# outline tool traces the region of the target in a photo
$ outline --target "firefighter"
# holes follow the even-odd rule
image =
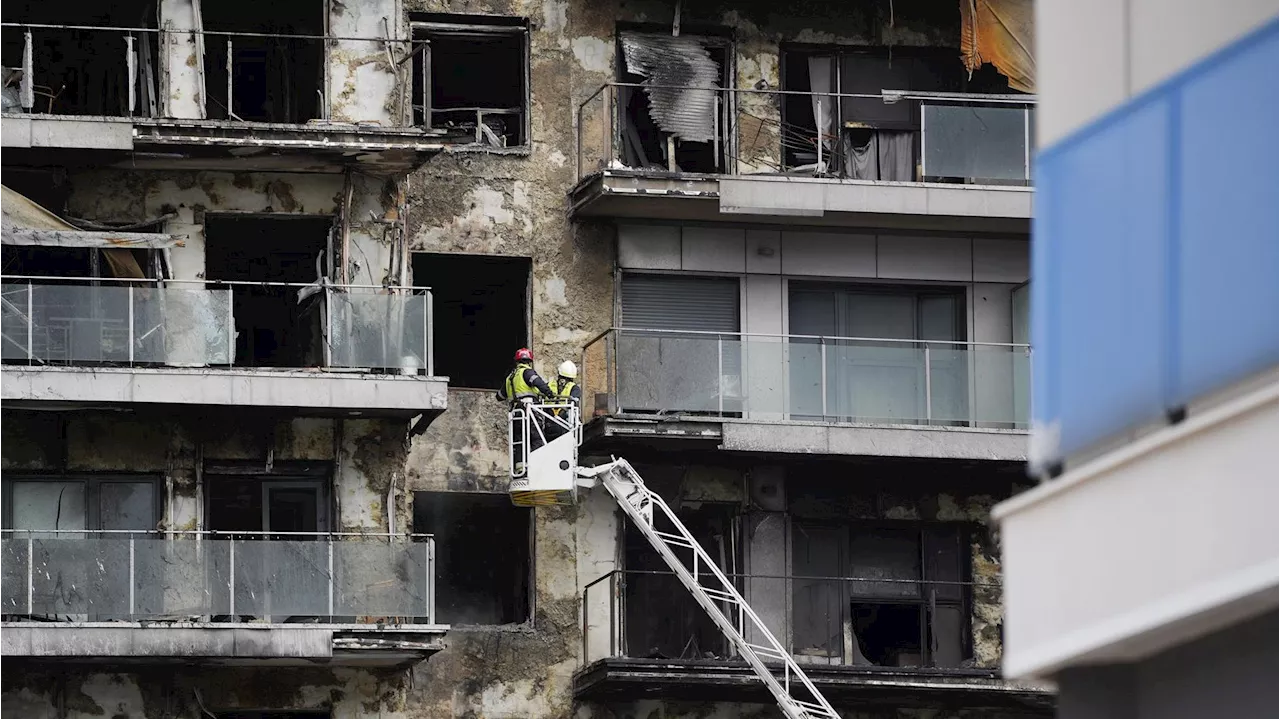
[[[571,361],[567,360],[559,365],[556,378],[552,380],[550,385],[554,398],[550,401],[558,404],[572,404],[581,410],[582,398],[581,388],[577,383],[577,366]],[[552,423],[547,428],[548,441],[565,434],[568,430],[559,424]],[[550,411],[552,415],[559,418],[567,417],[566,409],[557,408]]]
[[[515,365],[511,373],[507,376],[497,394],[498,399],[509,402],[512,408],[522,405],[526,408],[523,417],[528,418],[531,413],[528,405],[538,401],[543,398],[550,398],[555,396],[551,388],[538,374],[534,368],[532,351],[527,348],[521,348],[516,352],[514,360]],[[527,451],[532,452],[543,445],[542,435],[537,429],[543,425],[540,421],[529,430],[530,444]],[[523,435],[522,419],[516,419],[513,429],[516,438]],[[516,475],[524,474],[523,462],[517,462],[515,468]]]

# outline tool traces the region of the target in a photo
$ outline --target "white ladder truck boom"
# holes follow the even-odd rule
[[[578,406],[571,404],[546,404],[526,403],[510,412],[511,492],[512,502],[520,507],[576,503],[578,488],[604,487],[763,683],[788,719],[841,719],[838,714],[729,580],[661,497],[646,487],[641,477],[624,458],[594,467],[577,466],[577,450],[581,437]],[[671,524],[673,533],[656,529],[656,519]],[[687,552],[687,565],[676,552]],[[745,633],[749,632],[757,642],[748,641]],[[772,670],[765,662],[776,664]]]

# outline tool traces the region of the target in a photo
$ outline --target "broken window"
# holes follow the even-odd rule
[[[450,386],[477,389],[497,389],[511,369],[515,351],[529,343],[528,303],[531,262],[529,258],[482,255],[415,253],[412,266],[415,285],[431,288],[434,305],[433,323],[436,374],[450,378]]]
[[[716,173],[725,171],[734,149],[729,141],[731,124],[728,120],[733,102],[728,94],[718,89],[731,86],[729,75],[730,39],[711,35],[655,33],[624,30],[619,32],[620,60],[618,64],[618,81],[627,85],[643,85],[647,87],[618,87],[620,145],[623,162],[630,167],[676,172]]]
[[[414,14],[412,24],[414,36],[413,104],[415,124],[430,129],[443,130],[448,138],[494,147],[522,146],[528,143],[528,24],[525,18],[494,16],[439,14]]]
[[[270,283],[314,284],[328,272],[327,251],[333,218],[327,217],[283,215],[210,215],[205,216],[205,237],[206,279],[211,280]],[[271,367],[296,367],[315,366],[323,363],[323,293],[317,293],[299,300],[299,286],[269,285],[264,286],[232,285],[232,291],[236,341],[235,364],[240,366]]]
[[[93,476],[71,475],[58,477],[42,477],[6,478],[4,484],[4,528],[22,530],[154,530],[162,512],[157,479],[146,476]],[[79,535],[58,535],[65,538]]]
[[[804,94],[787,94],[782,97],[782,141],[785,166],[791,171],[826,173],[855,179],[897,181],[921,181],[921,101],[909,99],[887,104],[880,96],[883,90],[980,94],[1010,94],[1008,81],[988,65],[971,74],[953,51],[927,48],[870,48],[864,49],[799,47],[784,48],[781,64],[783,90]],[[876,96],[838,98],[820,94],[825,92]],[[1007,113],[996,107],[994,118],[1003,122]]]
[[[3,30],[4,113],[25,111],[46,114],[118,116],[155,116],[157,112],[157,33],[112,28],[155,28],[157,13],[154,0],[115,0],[106,3],[81,0],[53,3],[30,0],[11,0],[2,6],[4,23],[29,23],[61,26],[29,28],[5,26]]]
[[[625,565],[624,618],[626,655],[639,658],[685,659],[729,658],[733,652],[726,638],[634,525],[628,521],[625,531]],[[670,501],[677,516],[724,573],[732,575],[740,570],[738,505],[725,503],[685,503]],[[679,481],[666,481],[652,473],[645,474],[651,478],[650,487],[671,501],[679,494]],[[655,515],[655,530],[671,533],[676,530],[662,517]],[[693,570],[687,553],[678,553],[688,568]],[[722,610],[729,614],[727,605]]]
[[[965,585],[967,534],[962,528],[946,525],[890,526],[826,525],[793,521],[793,652],[807,661],[897,667],[939,666],[956,668],[968,655],[969,642],[966,637],[968,591]]]
[[[529,617],[531,566],[531,510],[513,506],[506,494],[419,491],[413,495],[413,532],[434,535],[436,563],[436,621],[446,624],[508,624],[524,622]]]
[[[201,4],[204,30],[206,111],[209,118],[295,124],[321,118],[325,100],[323,86],[325,74],[324,61],[325,4],[307,0],[282,0],[278,2],[256,3],[243,0],[221,0]]]

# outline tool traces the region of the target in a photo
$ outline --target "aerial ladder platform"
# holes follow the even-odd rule
[[[581,442],[580,410],[576,404],[524,402],[509,412],[511,496],[514,505],[529,507],[577,503],[579,491],[603,486],[774,697],[787,719],[841,719],[838,714],[750,606],[734,585],[661,497],[646,486],[642,478],[624,458],[592,467],[578,466],[578,448]],[[658,523],[674,531],[658,530]]]

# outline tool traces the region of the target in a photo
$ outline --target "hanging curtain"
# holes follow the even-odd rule
[[[808,62],[811,102],[814,121],[823,150],[824,163],[831,164],[828,158],[832,148],[831,138],[836,134],[833,127],[834,117],[834,97],[823,94],[835,91],[831,57],[810,57]],[[820,172],[826,168],[819,168]]]
[[[913,161],[913,133],[904,131],[876,130],[871,132],[868,140],[860,146],[846,145],[846,166],[852,179],[910,182],[915,180]]]

